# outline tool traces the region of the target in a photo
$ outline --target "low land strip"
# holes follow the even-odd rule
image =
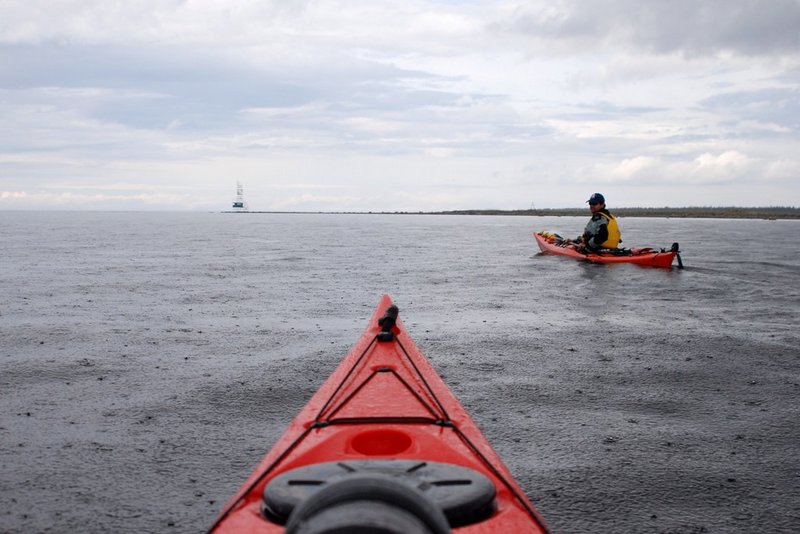
[[[633,207],[635,208],[609,208],[613,214],[622,217],[698,218],[764,219],[770,220],[787,219],[800,219],[800,208],[792,207],[756,207],[752,208],[736,207],[695,207],[673,208],[668,207],[654,208]],[[258,210],[226,210],[221,213],[293,213],[297,214],[310,213],[349,214],[397,214],[420,215],[499,215],[522,216],[586,216],[589,212],[588,207],[577,208],[530,209],[516,210],[484,209],[471,209],[427,212],[423,211],[370,211],[366,212],[358,211],[280,211]]]
[[[614,214],[621,217],[664,217],[687,218],[734,218],[757,219],[800,219],[800,208],[792,207],[757,207],[753,208],[735,207],[695,207],[673,208],[668,207],[656,208],[615,208],[609,207],[610,211]],[[542,209],[510,210],[459,210],[438,212],[434,214],[487,215],[549,216],[585,216],[588,212],[588,208]]]

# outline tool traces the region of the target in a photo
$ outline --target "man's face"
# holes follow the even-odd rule
[[[589,205],[590,209],[593,214],[599,211],[603,208],[604,204],[600,203],[590,203]]]

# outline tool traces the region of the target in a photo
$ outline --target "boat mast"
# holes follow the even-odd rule
[[[232,208],[237,211],[246,211],[247,209],[246,203],[244,202],[243,195],[243,187],[241,183],[237,180],[236,195],[232,205]]]

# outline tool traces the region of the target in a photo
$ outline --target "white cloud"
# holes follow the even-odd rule
[[[746,132],[768,132],[782,134],[791,134],[793,130],[789,127],[780,125],[773,122],[764,122],[756,120],[744,120],[737,125],[737,129]]]
[[[341,123],[353,129],[375,134],[384,134],[401,131],[406,126],[398,121],[391,121],[383,119],[379,119],[370,117],[354,116],[343,119]]]
[[[746,177],[748,172],[752,170],[751,160],[746,156],[736,151],[727,151],[718,155],[707,153],[702,154],[695,159],[691,168],[687,176],[690,182],[695,183],[708,183],[731,182]]]
[[[779,160],[768,163],[763,173],[759,173],[757,177],[759,181],[784,182],[796,184],[800,179],[800,161],[796,160]]]
[[[9,201],[9,208],[37,206],[64,208],[71,208],[96,207],[100,209],[112,208],[123,209],[127,206],[136,205],[140,207],[171,207],[186,200],[183,195],[170,195],[162,193],[146,194],[78,194],[69,192],[51,193],[16,191],[1,191],[0,199]]]
[[[649,170],[654,168],[658,162],[655,158],[643,156],[638,156],[633,158],[624,160],[618,167],[617,170],[616,175],[623,179],[629,179]]]
[[[757,160],[735,150],[729,150],[715,154],[707,152],[692,157],[674,158],[660,158],[648,156],[637,156],[617,162],[590,165],[581,171],[575,181],[588,186],[592,184],[607,187],[630,187],[646,188],[654,186],[690,187],[716,186],[723,184],[735,184],[783,182],[800,177],[800,161],[792,160],[773,161],[769,160]]]
[[[22,191],[0,191],[0,199],[5,200],[11,200],[24,199],[28,196],[26,192]]]

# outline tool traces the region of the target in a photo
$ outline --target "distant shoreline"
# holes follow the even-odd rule
[[[790,207],[757,207],[753,208],[733,207],[697,207],[675,208],[664,207],[662,208],[617,208],[611,209],[612,214],[622,217],[697,218],[765,219],[769,220],[786,219],[800,219],[800,208]],[[297,211],[224,211],[221,213],[287,213],[350,214],[386,214],[409,215],[494,215],[523,216],[585,216],[589,213],[587,208],[555,208],[550,209],[501,210],[495,209],[476,209],[426,212],[422,211],[367,212]]]
[[[622,217],[660,217],[689,218],[731,218],[754,219],[800,219],[800,208],[782,207],[762,207],[752,208],[730,207],[697,207],[675,208],[665,207],[661,208],[609,208],[613,214]],[[562,209],[497,210],[464,210],[444,212],[438,212],[443,214],[496,215],[556,216],[584,216],[589,213],[588,208],[566,208]]]

